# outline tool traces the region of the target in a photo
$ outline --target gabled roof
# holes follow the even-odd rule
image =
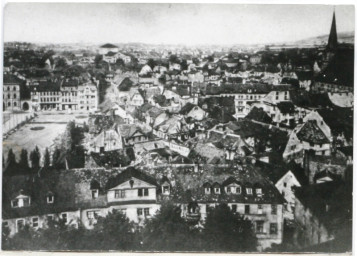
[[[278,108],[282,114],[293,114],[295,111],[295,107],[293,103],[288,101],[284,101],[286,102],[279,102],[277,105]]]
[[[253,107],[253,108],[248,114],[245,118],[250,120],[254,120],[260,122],[266,123],[268,124],[272,123],[272,120],[270,116],[261,108]]]
[[[108,182],[106,186],[107,189],[110,189],[115,187],[131,179],[131,178],[135,178],[143,181],[155,186],[159,186],[158,185],[155,179],[152,177],[132,167],[130,167],[128,168],[113,178],[108,180]]]
[[[318,144],[325,144],[330,142],[324,133],[317,124],[315,120],[308,120],[299,130],[296,134],[299,140],[304,141],[311,143]]]

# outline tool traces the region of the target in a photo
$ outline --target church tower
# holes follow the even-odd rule
[[[330,32],[328,40],[327,49],[329,51],[334,51],[336,50],[338,45],[337,36],[336,22],[335,15],[335,11],[333,14],[333,17]]]

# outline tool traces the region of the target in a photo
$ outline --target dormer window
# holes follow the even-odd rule
[[[94,180],[92,180],[90,184],[91,195],[92,199],[94,199],[98,198],[99,194],[100,185],[98,181]]]
[[[262,189],[261,188],[257,188],[256,191],[257,196],[261,196],[262,194]]]
[[[99,192],[99,190],[98,189],[95,189],[91,190],[92,199],[94,199],[98,198]]]
[[[31,201],[29,196],[21,195],[19,195],[19,196],[12,200],[11,202],[12,208],[17,208],[26,207],[30,206],[30,201]]]
[[[211,192],[211,188],[210,187],[206,187],[205,190],[205,194],[210,194]]]
[[[170,186],[166,185],[167,186],[162,186],[163,195],[164,194],[166,195],[170,194]]]
[[[215,194],[220,194],[221,192],[219,187],[215,187],[214,190]]]
[[[253,193],[252,188],[246,188],[246,192],[248,195],[252,195],[252,191]]]
[[[54,203],[54,196],[52,195],[48,195],[47,198],[47,203],[50,204]]]

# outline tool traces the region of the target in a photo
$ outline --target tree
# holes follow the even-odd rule
[[[20,155],[19,167],[22,169],[26,170],[26,172],[29,168],[28,155],[28,153],[26,149],[22,149]]]
[[[43,166],[44,168],[48,168],[50,165],[50,156],[48,148],[46,148],[44,158],[44,162]]]
[[[257,243],[253,228],[253,225],[251,221],[246,219],[242,216],[235,213],[225,204],[222,204],[209,211],[206,219],[203,231],[203,239],[206,243],[205,247],[210,251],[230,251],[234,252],[241,251],[255,251]]]
[[[169,62],[172,63],[179,63],[179,60],[177,56],[175,55],[171,55],[169,58]]]
[[[37,146],[36,146],[34,150],[30,153],[30,158],[31,164],[33,171],[34,171],[38,170],[40,165],[40,161],[41,155],[39,150]]]
[[[196,232],[190,230],[190,225],[181,217],[181,213],[180,208],[170,203],[166,203],[168,204],[163,204],[157,214],[150,219],[146,221],[145,226],[142,232],[143,246],[143,250],[170,251],[178,251],[189,250],[194,249],[193,246],[198,245],[194,243],[194,238],[193,234]]]
[[[65,58],[58,58],[56,62],[56,68],[66,68],[68,66],[67,62]]]
[[[21,169],[20,169],[18,164],[16,160],[15,154],[14,154],[12,149],[10,149],[8,153],[7,161],[6,162],[4,175],[10,175],[8,176],[16,175],[20,174]]]
[[[54,168],[58,168],[62,167],[60,160],[61,155],[61,151],[60,149],[56,147],[53,153],[52,160],[52,165]]]
[[[94,61],[94,62],[97,67],[102,60],[103,60],[103,56],[101,55],[96,55]]]
[[[152,70],[153,70],[156,65],[157,65],[155,61],[151,58],[149,60],[148,58],[147,65],[149,65],[150,66]]]
[[[108,213],[107,217],[99,217],[95,226],[94,225],[93,233],[96,234],[97,246],[96,250],[128,250],[133,249],[134,237],[134,223],[130,222],[126,215],[119,211],[115,210]]]
[[[10,149],[8,153],[7,162],[7,166],[13,166],[17,164],[15,154],[14,154],[12,149]]]

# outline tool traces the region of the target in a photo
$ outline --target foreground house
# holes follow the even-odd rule
[[[168,200],[173,202],[181,208],[183,217],[194,222],[204,221],[210,208],[222,203],[227,203],[233,211],[243,215],[253,221],[258,239],[259,250],[269,247],[274,243],[282,243],[283,225],[283,204],[284,200],[273,184],[272,184],[251,167],[247,167],[233,170],[221,169],[221,174],[217,176],[212,176],[212,172],[216,167],[210,166],[205,173],[194,174],[193,168],[188,174],[186,166],[183,170],[169,168],[164,170],[160,169],[156,170],[150,168],[144,171],[140,171],[131,167],[124,170],[117,170],[106,171],[102,169],[93,170],[70,170],[53,173],[51,177],[46,178],[23,176],[8,177],[3,186],[3,225],[9,228],[11,237],[27,224],[34,229],[45,228],[51,220],[62,220],[68,225],[76,227],[81,223],[87,228],[92,228],[96,221],[98,216],[104,216],[114,209],[122,211],[132,221],[140,225],[144,225],[144,220],[154,215],[164,201]],[[150,177],[146,172],[151,172]]]
[[[348,235],[347,227],[351,227],[352,223],[352,192],[348,190],[343,182],[336,181],[334,182],[328,182],[301,187],[296,189],[295,196],[296,196],[295,211],[295,220],[298,224],[295,233],[295,241],[297,245],[303,248],[333,240],[341,236]]]

